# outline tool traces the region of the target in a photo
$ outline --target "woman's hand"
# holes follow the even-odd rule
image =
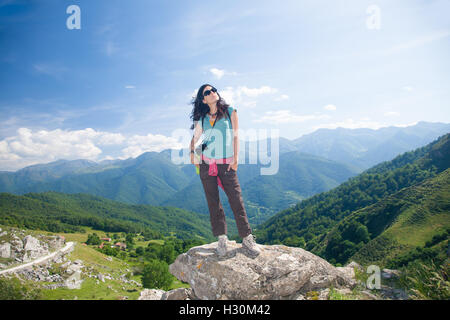
[[[196,167],[199,168],[199,161],[196,161],[194,153],[191,153],[191,162],[193,165],[194,163]]]
[[[230,169],[231,168],[236,171],[237,171],[238,164],[238,160],[234,159],[232,163],[230,163],[227,169],[228,172]]]

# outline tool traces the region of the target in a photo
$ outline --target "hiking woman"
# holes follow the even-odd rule
[[[218,187],[222,188],[227,196],[237,224],[239,236],[243,238],[242,246],[251,256],[257,256],[261,250],[256,243],[249,224],[241,193],[241,189],[237,175],[239,149],[238,130],[238,118],[236,109],[228,105],[219,94],[216,88],[208,84],[204,84],[199,89],[196,96],[192,101],[193,107],[191,118],[194,122],[190,129],[195,131],[190,146],[191,163],[197,166],[208,204],[213,235],[219,238],[217,252],[221,257],[227,254],[227,228],[224,211],[220,200]],[[202,134],[206,136],[204,148],[194,148]],[[195,159],[198,154],[199,159]]]

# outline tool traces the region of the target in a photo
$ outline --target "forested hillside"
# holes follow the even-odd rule
[[[103,198],[85,194],[65,194],[49,192],[47,193],[32,193],[20,196],[4,193],[0,193],[0,224],[14,226],[21,228],[44,230],[54,232],[83,232],[81,226],[87,226],[107,232],[146,233],[153,238],[159,238],[163,235],[173,234],[181,238],[190,238],[199,237],[208,239],[212,238],[209,220],[196,213],[173,207],[159,207],[147,205],[130,205]]]
[[[324,249],[324,242],[328,234],[339,223],[354,212],[375,204],[405,188],[411,187],[436,177],[447,169],[450,163],[450,135],[446,134],[429,145],[411,152],[405,153],[388,162],[382,163],[349,180],[338,187],[326,192],[314,196],[301,202],[294,207],[283,211],[273,217],[265,223],[260,225],[256,233],[259,240],[264,243],[281,243],[294,246],[302,246],[315,253],[332,259],[336,262],[343,262],[359,249],[358,245],[360,241],[364,243],[377,236],[389,225],[389,219],[393,219],[400,211],[403,204],[399,201],[386,202],[386,207],[381,215],[384,220],[379,222],[379,231],[366,230],[359,225],[351,225],[348,233],[357,238],[356,242],[341,244],[339,248],[332,247],[333,242],[328,246],[328,250]],[[446,172],[436,180],[444,184],[448,183],[448,174]],[[444,200],[439,210],[446,210],[448,204]]]

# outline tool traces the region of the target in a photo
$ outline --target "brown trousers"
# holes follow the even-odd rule
[[[252,233],[248,220],[241,193],[241,188],[238,179],[236,170],[231,169],[227,171],[229,164],[217,164],[218,171],[218,175],[221,181],[228,199],[235,218],[239,234],[239,236],[243,238]],[[217,180],[217,176],[209,176],[208,172],[209,168],[209,164],[205,163],[200,163],[200,177],[204,188],[206,199],[208,204],[213,235],[216,237],[223,234],[227,234],[227,228],[224,210],[220,200]]]

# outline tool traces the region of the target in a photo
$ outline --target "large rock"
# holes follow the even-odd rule
[[[50,249],[52,250],[56,250],[61,248],[65,245],[65,241],[64,237],[58,236],[53,236],[48,238],[48,244]]]
[[[45,246],[41,245],[40,241],[32,236],[28,234],[23,240],[23,250],[24,248],[23,262],[28,262],[39,257],[49,254],[48,247],[49,246]]]
[[[139,300],[161,300],[162,296],[165,292],[164,290],[156,289],[143,289],[145,290],[141,291],[140,296],[138,299]]]
[[[312,291],[320,291],[329,287],[340,288],[352,288],[356,285],[356,281],[339,270],[323,259],[303,249],[277,245],[268,246],[259,245],[262,249],[261,255],[253,259],[234,241],[228,241],[228,255],[221,259],[216,253],[217,242],[191,248],[188,252],[178,256],[174,263],[169,266],[170,272],[180,280],[189,283],[196,297],[203,300],[230,299],[244,300],[261,299],[296,299]]]
[[[190,300],[190,296],[192,295],[192,291],[191,289],[181,288],[177,288],[179,289],[174,289],[166,292],[161,296],[161,300]]]
[[[2,243],[4,244],[0,244],[0,257],[3,258],[10,258],[11,256],[11,244],[9,243]]]
[[[81,285],[84,280],[81,277],[81,270],[80,272],[79,270],[75,272],[69,277],[65,280],[65,286],[69,289],[81,289]]]
[[[12,238],[10,242],[11,244],[11,258],[12,258],[18,261],[22,262],[23,254],[23,243],[21,239],[13,233],[11,236]]]

